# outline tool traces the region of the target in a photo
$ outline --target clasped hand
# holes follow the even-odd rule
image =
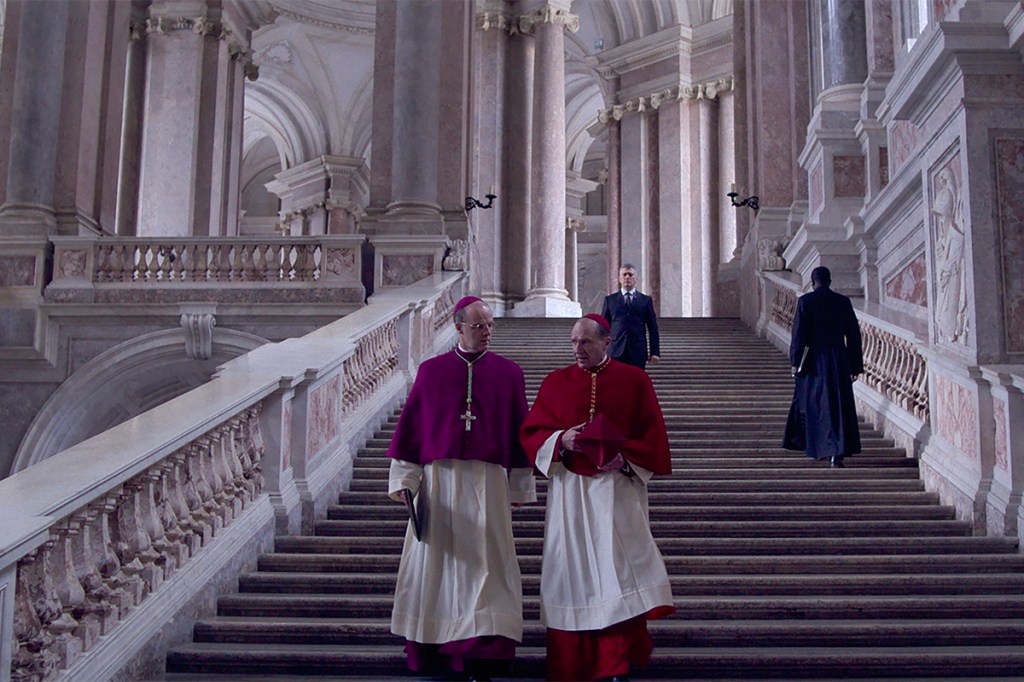
[[[560,440],[562,449],[568,452],[579,452],[575,446],[577,437],[586,425],[586,423],[582,423],[564,431]],[[610,461],[606,465],[597,468],[600,473],[607,473],[619,471],[627,475],[631,472],[626,471],[627,463],[623,456],[620,452]]]

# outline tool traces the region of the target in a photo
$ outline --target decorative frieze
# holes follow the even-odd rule
[[[734,90],[734,79],[732,75],[700,84],[681,85],[656,92],[649,95],[633,98],[609,108],[598,110],[598,120],[604,124],[612,120],[618,121],[627,115],[634,113],[640,113],[649,109],[656,110],[665,102],[685,100],[689,101],[706,99],[715,100],[721,92],[726,92]]]

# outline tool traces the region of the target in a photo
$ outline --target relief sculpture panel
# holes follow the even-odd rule
[[[959,157],[958,152],[931,177],[932,200],[930,206],[934,251],[935,276],[934,319],[936,338],[950,344],[966,345],[968,341],[966,250],[967,245]]]

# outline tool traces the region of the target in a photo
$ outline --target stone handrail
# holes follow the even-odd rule
[[[266,345],[223,365],[211,382],[0,481],[0,604],[13,605],[0,610],[1,680],[104,679],[113,676],[158,635],[169,614],[203,590],[212,557],[255,545],[265,530],[292,531],[291,517],[308,515],[317,491],[309,473],[324,481],[340,479],[368,422],[385,417],[405,393],[406,379],[400,368],[414,368],[425,357],[415,349],[433,350],[452,341],[451,324],[434,331],[437,318],[451,320],[452,302],[464,288],[464,274],[446,273],[377,297],[367,306],[304,337]]]
[[[863,310],[857,311],[862,337],[865,370],[862,383],[924,422],[929,421],[929,402],[927,380],[927,362],[919,350],[920,342],[914,334],[882,320]],[[775,336],[787,345],[795,314],[797,298],[803,293],[799,286],[783,277],[769,273],[762,273],[770,324],[776,326]]]

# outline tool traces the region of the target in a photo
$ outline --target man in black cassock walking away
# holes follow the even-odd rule
[[[830,290],[831,274],[827,267],[821,266],[812,270],[811,276],[813,291],[798,298],[792,332],[790,355],[792,373],[796,380],[795,393],[786,426],[783,447],[793,450],[802,450],[814,459],[830,459],[832,467],[844,467],[843,458],[862,451],[852,384],[864,370],[860,329],[850,298]]]
[[[636,290],[637,272],[633,265],[626,263],[620,268],[619,275],[620,291],[606,296],[603,304],[602,315],[611,325],[612,342],[608,353],[612,359],[642,368],[649,362],[656,365],[660,360],[660,342],[657,321],[652,298]]]

